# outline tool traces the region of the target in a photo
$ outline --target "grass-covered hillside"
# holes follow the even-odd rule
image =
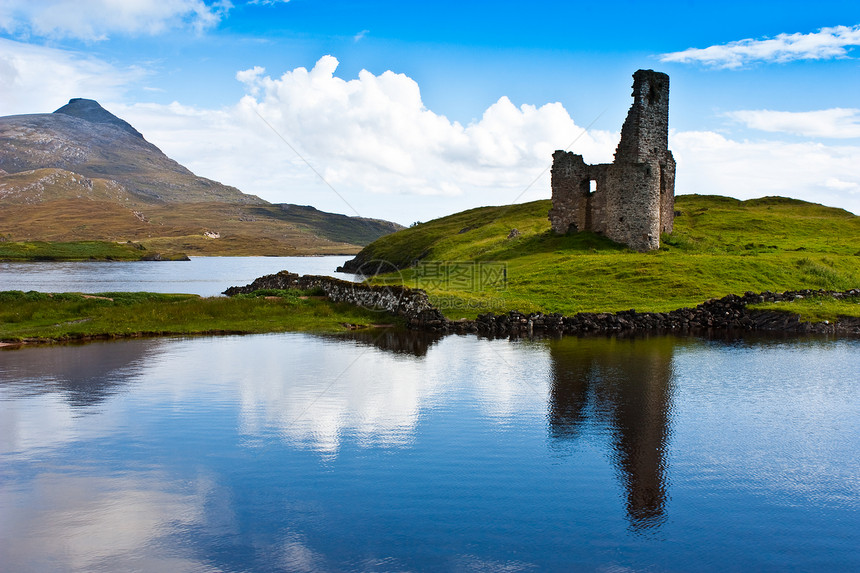
[[[187,256],[177,253],[159,253],[149,251],[137,243],[117,243],[101,241],[82,241],[54,243],[36,241],[32,242],[11,242],[0,240],[0,261],[130,261],[153,260],[187,260]]]
[[[842,210],[785,198],[766,198],[741,202],[727,197],[687,195],[676,197],[675,232],[663,238],[660,251],[639,254],[590,232],[560,236],[551,233],[548,220],[549,200],[510,206],[478,208],[425,223],[376,240],[360,253],[356,262],[382,260],[401,269],[400,276],[374,280],[402,280],[406,285],[424,288],[449,317],[471,317],[489,310],[499,312],[510,310],[554,312],[615,311],[633,308],[642,311],[667,311],[736,292],[817,288],[841,290],[860,287],[860,218]],[[498,279],[500,270],[506,269],[506,283]]]

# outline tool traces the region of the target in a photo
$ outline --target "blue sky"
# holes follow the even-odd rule
[[[0,10],[0,115],[54,111],[72,97],[91,97],[133,124],[153,143],[198,174],[227,183],[271,201],[310,204],[326,210],[411,223],[476,206],[548,197],[551,151],[569,146],[592,162],[610,162],[630,100],[631,74],[642,67],[670,74],[670,145],[678,161],[677,192],[719,194],[745,198],[779,194],[860,211],[860,2],[494,2],[284,1],[120,0],[4,0]]]

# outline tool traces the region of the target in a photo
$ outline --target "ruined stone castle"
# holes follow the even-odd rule
[[[612,164],[586,165],[582,156],[560,150],[554,153],[551,179],[552,193],[552,207],[549,212],[552,229],[558,234],[572,231],[593,231],[639,251],[646,251],[660,248],[660,233],[669,233],[673,230],[675,161],[668,147],[668,115],[669,75],[649,70],[639,70],[633,74],[633,102],[622,128],[621,139]]]

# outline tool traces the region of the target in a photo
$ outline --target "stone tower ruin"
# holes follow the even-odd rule
[[[593,231],[639,251],[646,251],[660,248],[660,233],[669,233],[673,230],[675,161],[668,147],[668,118],[669,76],[649,69],[634,72],[633,94],[634,100],[624,123],[613,163],[592,165],[586,164],[582,156],[560,150],[554,152],[551,176],[552,204],[549,215],[553,231],[564,234],[573,231]]]

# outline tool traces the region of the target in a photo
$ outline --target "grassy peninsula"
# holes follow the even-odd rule
[[[427,290],[433,302],[450,318],[471,318],[488,311],[558,312],[569,316],[580,312],[611,312],[630,309],[659,312],[696,305],[708,299],[732,293],[810,289],[845,290],[860,287],[860,218],[846,211],[796,200],[774,197],[745,201],[717,196],[682,195],[677,197],[674,233],[663,237],[661,250],[640,254],[592,233],[552,234],[547,219],[550,200],[508,206],[478,208],[421,224],[374,241],[359,254],[359,261],[384,261],[402,270],[372,279],[377,282],[398,282]],[[498,281],[498,269],[506,269],[506,281]]]
[[[37,261],[137,261],[160,260],[187,260],[186,255],[170,251],[162,253],[147,250],[142,244],[130,242],[87,241],[52,242],[40,241],[30,241],[20,242],[2,241],[0,245],[0,261],[12,262]]]
[[[364,249],[356,260],[402,270],[372,278],[370,282],[402,284],[427,290],[432,302],[449,318],[473,318],[482,313],[514,311],[572,314],[583,312],[612,312],[626,310],[665,312],[734,293],[812,289],[845,291],[860,286],[860,218],[842,210],[778,197],[743,201],[722,197],[687,195],[677,197],[674,233],[663,237],[661,250],[640,254],[592,233],[575,233],[562,236],[551,233],[547,216],[549,201],[474,209],[418,225],[378,239]],[[104,293],[97,295],[0,292],[0,341],[56,341],[133,336],[300,331],[337,332],[358,325],[399,322],[393,316],[326,300],[316,292],[264,291],[228,298],[204,298],[186,294]],[[860,303],[855,296],[840,300],[811,298],[756,307],[795,313],[810,321],[836,320],[841,316],[860,316]],[[78,253],[99,247],[79,242]],[[110,249],[137,250],[133,245],[112,245]]]
[[[849,297],[841,300],[837,300],[830,297],[809,297],[788,302],[778,303],[780,302],[754,304],[748,307],[757,310],[763,310],[783,312],[799,315],[801,321],[814,323],[827,321],[834,322],[843,317],[860,317],[860,297]]]
[[[329,303],[313,292],[293,291],[259,291],[251,295],[241,295],[231,298],[214,297],[208,298],[184,294],[130,293],[104,293],[89,295],[72,293],[52,294],[34,292],[0,291],[0,342],[39,342],[161,335],[220,334],[230,333],[241,334],[295,331],[340,332],[357,325],[368,326],[379,323],[392,323],[393,317],[349,305]]]

